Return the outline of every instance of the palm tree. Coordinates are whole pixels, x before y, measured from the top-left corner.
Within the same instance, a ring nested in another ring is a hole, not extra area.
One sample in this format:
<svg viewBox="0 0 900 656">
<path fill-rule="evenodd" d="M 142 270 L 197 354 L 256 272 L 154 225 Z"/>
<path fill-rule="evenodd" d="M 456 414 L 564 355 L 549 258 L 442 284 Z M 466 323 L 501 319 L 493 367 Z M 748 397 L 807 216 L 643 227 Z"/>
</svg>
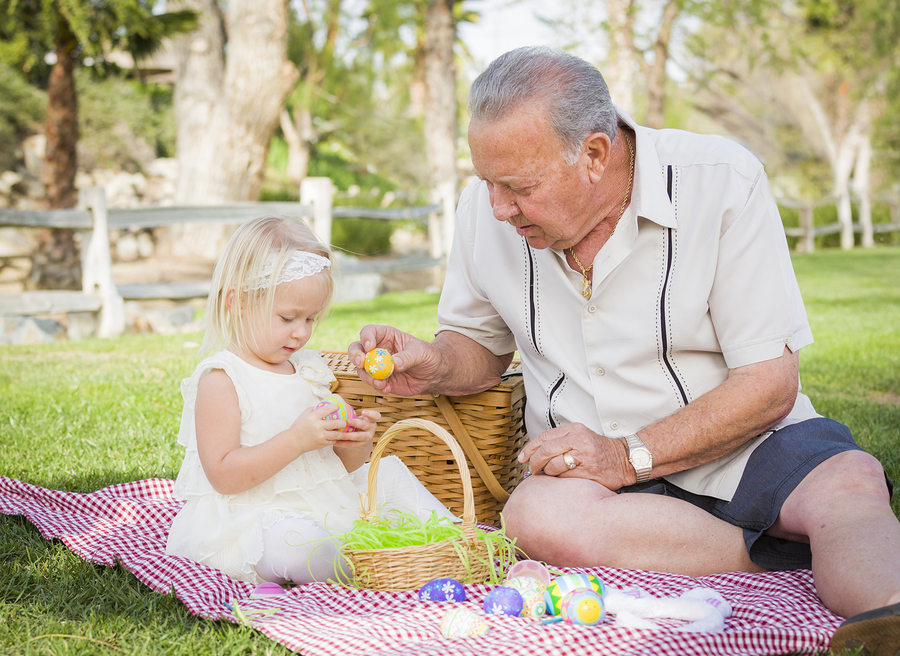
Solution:
<svg viewBox="0 0 900 656">
<path fill-rule="evenodd" d="M 26 35 L 30 53 L 39 53 L 52 66 L 48 81 L 48 98 L 46 128 L 46 151 L 43 175 L 48 205 L 54 208 L 72 208 L 77 202 L 75 176 L 77 171 L 78 103 L 74 75 L 76 65 L 101 58 L 115 48 L 125 49 L 137 61 L 150 55 L 160 46 L 166 36 L 195 29 L 197 18 L 194 12 L 184 11 L 154 14 L 155 0 L 119 0 L 112 2 L 101 0 L 0 0 L 0 38 Z M 60 229 L 46 232 L 42 237 L 31 278 L 36 287 L 77 288 L 80 284 L 78 253 L 73 231 Z"/>
</svg>

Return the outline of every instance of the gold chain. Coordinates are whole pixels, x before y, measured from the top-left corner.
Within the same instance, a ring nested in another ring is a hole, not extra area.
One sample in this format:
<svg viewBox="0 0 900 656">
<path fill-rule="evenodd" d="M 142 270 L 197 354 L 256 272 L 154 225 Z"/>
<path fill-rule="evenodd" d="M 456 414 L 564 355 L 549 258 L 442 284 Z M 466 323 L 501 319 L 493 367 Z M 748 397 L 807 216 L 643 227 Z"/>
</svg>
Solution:
<svg viewBox="0 0 900 656">
<path fill-rule="evenodd" d="M 630 193 L 633 180 L 634 162 L 634 150 L 626 132 L 622 131 L 629 148 L 630 159 L 629 176 L 627 187 L 619 214 L 614 225 L 613 234 L 626 209 Z M 574 247 L 570 247 L 570 252 L 583 275 L 582 286 L 582 294 L 585 299 L 590 298 L 592 291 L 591 281 L 588 277 L 588 273 L 593 267 L 593 261 L 589 267 L 584 268 L 574 251 Z"/>
</svg>

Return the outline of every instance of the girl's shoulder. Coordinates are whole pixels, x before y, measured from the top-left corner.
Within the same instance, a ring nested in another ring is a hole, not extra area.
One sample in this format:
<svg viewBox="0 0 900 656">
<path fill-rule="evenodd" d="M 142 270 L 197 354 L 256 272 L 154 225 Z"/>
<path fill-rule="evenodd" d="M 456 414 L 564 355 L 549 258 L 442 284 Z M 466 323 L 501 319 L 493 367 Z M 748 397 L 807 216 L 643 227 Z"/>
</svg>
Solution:
<svg viewBox="0 0 900 656">
<path fill-rule="evenodd" d="M 319 397 L 323 398 L 330 393 L 331 384 L 336 378 L 321 355 L 314 350 L 302 349 L 293 354 L 290 359 L 299 375 L 309 383 Z"/>
</svg>

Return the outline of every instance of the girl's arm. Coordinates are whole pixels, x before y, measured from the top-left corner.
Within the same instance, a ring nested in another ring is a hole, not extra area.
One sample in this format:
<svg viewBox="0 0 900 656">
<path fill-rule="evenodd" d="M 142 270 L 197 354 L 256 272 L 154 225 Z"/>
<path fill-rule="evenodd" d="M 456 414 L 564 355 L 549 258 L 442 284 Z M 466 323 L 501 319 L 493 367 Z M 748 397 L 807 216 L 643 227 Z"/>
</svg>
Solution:
<svg viewBox="0 0 900 656">
<path fill-rule="evenodd" d="M 244 448 L 240 444 L 240 413 L 237 393 L 231 380 L 223 370 L 212 370 L 199 383 L 195 409 L 195 417 L 198 451 L 204 472 L 215 490 L 222 494 L 234 494 L 248 490 L 267 480 L 303 453 L 331 445 L 345 436 L 340 430 L 344 425 L 343 420 L 327 420 L 323 418 L 334 408 L 309 408 L 302 413 L 292 426 L 259 445 Z"/>
<path fill-rule="evenodd" d="M 335 454 L 340 458 L 348 472 L 353 472 L 364 464 L 370 456 L 376 428 L 376 422 L 382 417 L 378 411 L 366 409 L 361 411 L 357 419 L 350 419 L 348 423 L 356 428 L 355 432 L 344 433 L 342 438 L 333 444 Z"/>
</svg>

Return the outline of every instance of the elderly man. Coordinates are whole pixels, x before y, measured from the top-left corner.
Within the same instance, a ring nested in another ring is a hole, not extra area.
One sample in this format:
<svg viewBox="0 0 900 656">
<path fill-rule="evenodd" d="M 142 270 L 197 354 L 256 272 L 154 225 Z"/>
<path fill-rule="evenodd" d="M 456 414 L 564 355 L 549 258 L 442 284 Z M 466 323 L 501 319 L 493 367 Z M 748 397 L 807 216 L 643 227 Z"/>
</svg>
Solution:
<svg viewBox="0 0 900 656">
<path fill-rule="evenodd" d="M 612 104 L 603 76 L 585 61 L 547 49 L 525 47 L 498 58 L 474 83 L 470 93 L 469 145 L 478 180 L 461 194 L 455 240 L 439 308 L 439 331 L 431 344 L 388 326 L 366 326 L 349 351 L 358 368 L 366 351 L 379 345 L 395 353 L 395 374 L 383 382 L 359 375 L 378 390 L 405 395 L 433 392 L 455 395 L 474 393 L 496 384 L 517 350 L 521 358 L 527 395 L 526 424 L 532 440 L 519 456 L 533 474 L 515 489 L 504 511 L 508 532 L 529 556 L 560 566 L 615 566 L 689 574 L 811 567 L 822 602 L 848 619 L 833 639 L 835 650 L 855 644 L 900 650 L 900 526 L 890 508 L 891 485 L 878 461 L 858 448 L 846 427 L 818 415 L 799 389 L 798 350 L 813 342 L 778 214 L 761 164 L 745 149 L 726 139 L 641 127 Z"/>
</svg>

